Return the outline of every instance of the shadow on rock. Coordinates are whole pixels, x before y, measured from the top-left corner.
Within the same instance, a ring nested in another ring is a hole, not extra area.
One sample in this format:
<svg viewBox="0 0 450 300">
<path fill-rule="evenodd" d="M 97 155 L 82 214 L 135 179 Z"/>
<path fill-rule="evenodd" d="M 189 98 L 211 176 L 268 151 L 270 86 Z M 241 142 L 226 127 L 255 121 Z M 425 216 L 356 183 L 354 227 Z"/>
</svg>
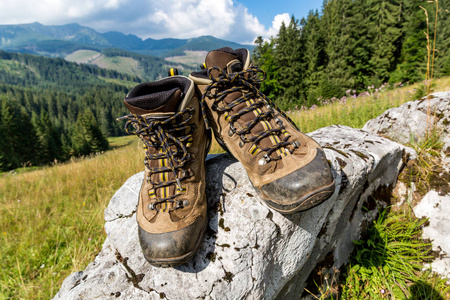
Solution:
<svg viewBox="0 0 450 300">
<path fill-rule="evenodd" d="M 229 154 L 213 154 L 207 156 L 206 163 L 206 194 L 208 205 L 208 213 L 209 223 L 201 246 L 198 252 L 188 263 L 174 267 L 176 269 L 183 272 L 192 273 L 197 273 L 203 270 L 208 266 L 210 262 L 215 260 L 215 243 L 217 238 L 219 223 L 218 225 L 219 215 L 221 216 L 226 210 L 224 199 L 227 193 L 237 186 L 236 180 L 230 175 L 225 172 L 226 167 L 238 161 Z M 228 183 L 227 188 L 224 187 L 223 183 L 224 181 Z"/>
</svg>

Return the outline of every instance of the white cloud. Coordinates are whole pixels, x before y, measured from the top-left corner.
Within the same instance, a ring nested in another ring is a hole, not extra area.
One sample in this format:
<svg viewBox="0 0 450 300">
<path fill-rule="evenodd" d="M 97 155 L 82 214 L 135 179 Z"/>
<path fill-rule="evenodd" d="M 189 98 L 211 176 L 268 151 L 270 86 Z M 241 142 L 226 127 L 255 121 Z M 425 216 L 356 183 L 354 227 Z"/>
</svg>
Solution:
<svg viewBox="0 0 450 300">
<path fill-rule="evenodd" d="M 258 35 L 267 38 L 276 34 L 282 21 L 289 22 L 289 14 L 283 14 L 275 16 L 271 27 L 267 30 L 259 21 L 257 17 L 249 13 L 247 8 L 240 4 L 236 5 L 232 0 L 114 0 L 24 0 L 5 1 L 1 0 L 0 5 L 0 19 L 2 24 L 16 24 L 38 22 L 48 25 L 56 25 L 76 22 L 82 25 L 91 27 L 101 32 L 116 30 L 121 32 L 135 34 L 143 38 L 189 38 L 204 35 L 212 35 L 216 37 L 242 43 L 252 43 Z"/>
<path fill-rule="evenodd" d="M 0 19 L 3 24 L 14 24 L 35 22 L 36 21 L 48 24 L 62 24 L 76 21 L 87 16 L 93 16 L 106 10 L 117 9 L 125 0 L 79 0 L 75 1 L 71 0 L 16 0 L 14 1 L 2 1 L 0 4 Z"/>
<path fill-rule="evenodd" d="M 267 32 L 267 36 L 265 37 L 271 37 L 271 36 L 275 37 L 278 33 L 279 29 L 281 26 L 283 22 L 284 22 L 286 26 L 290 23 L 291 16 L 287 13 L 282 13 L 284 14 L 279 14 L 275 16 L 272 22 L 272 25 Z"/>
<path fill-rule="evenodd" d="M 148 17 L 149 22 L 154 22 L 163 26 L 167 32 L 162 32 L 158 35 L 165 36 L 169 33 L 171 37 L 182 38 L 191 37 L 195 37 L 203 35 L 213 35 L 217 37 L 224 37 L 228 35 L 230 26 L 236 21 L 232 0 L 217 0 L 213 1 L 209 0 L 186 0 L 182 2 L 178 0 L 160 1 L 153 4 L 153 13 Z M 152 32 L 147 35 L 154 37 Z"/>
</svg>

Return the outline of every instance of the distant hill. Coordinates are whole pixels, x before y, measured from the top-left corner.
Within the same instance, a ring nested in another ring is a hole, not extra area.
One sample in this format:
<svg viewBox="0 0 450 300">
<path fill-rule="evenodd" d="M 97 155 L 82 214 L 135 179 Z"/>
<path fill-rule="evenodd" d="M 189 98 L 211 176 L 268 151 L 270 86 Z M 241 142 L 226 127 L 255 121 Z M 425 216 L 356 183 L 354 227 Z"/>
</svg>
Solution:
<svg viewBox="0 0 450 300">
<path fill-rule="evenodd" d="M 78 50 L 89 50 L 100 51 L 107 48 L 116 48 L 143 54 L 164 57 L 183 55 L 184 51 L 188 50 L 199 51 L 209 51 L 216 48 L 228 46 L 235 48 L 245 48 L 252 50 L 254 46 L 248 45 L 243 45 L 236 43 L 219 39 L 212 36 L 205 36 L 188 39 L 177 39 L 169 38 L 157 40 L 151 38 L 144 40 L 134 35 L 130 34 L 126 35 L 116 31 L 100 33 L 91 28 L 80 25 L 76 23 L 61 25 L 46 26 L 36 22 L 30 24 L 8 25 L 0 25 L 0 49 L 6 51 L 35 54 L 47 56 L 60 57 L 66 56 Z"/>
<path fill-rule="evenodd" d="M 72 156 L 87 155 L 92 152 L 104 151 L 108 146 L 104 136 L 115 136 L 124 134 L 123 122 L 117 122 L 116 118 L 128 113 L 122 101 L 130 89 L 144 80 L 134 74 L 125 74 L 90 65 L 73 63 L 60 58 L 51 58 L 35 55 L 0 51 L 0 172 L 20 167 L 24 164 L 41 165 L 68 159 Z"/>
<path fill-rule="evenodd" d="M 84 64 L 89 64 L 97 66 L 103 69 L 114 70 L 118 72 L 137 76 L 144 81 L 152 81 L 167 76 L 167 70 L 170 68 L 177 68 L 181 75 L 187 75 L 195 70 L 194 65 L 198 65 L 198 62 L 188 64 L 183 62 L 181 59 L 174 58 L 169 61 L 159 57 L 137 53 L 116 48 L 110 48 L 99 51 L 100 50 L 78 50 L 64 57 L 67 61 Z"/>
<path fill-rule="evenodd" d="M 252 51 L 253 47 L 248 45 L 244 45 L 224 40 L 218 39 L 212 36 L 201 36 L 203 37 L 194 38 L 187 40 L 185 44 L 171 50 L 163 54 L 162 56 L 167 57 L 179 55 L 183 55 L 184 51 L 208 51 L 219 48 L 224 47 L 230 47 L 235 49 L 238 48 L 246 48 Z"/>
</svg>

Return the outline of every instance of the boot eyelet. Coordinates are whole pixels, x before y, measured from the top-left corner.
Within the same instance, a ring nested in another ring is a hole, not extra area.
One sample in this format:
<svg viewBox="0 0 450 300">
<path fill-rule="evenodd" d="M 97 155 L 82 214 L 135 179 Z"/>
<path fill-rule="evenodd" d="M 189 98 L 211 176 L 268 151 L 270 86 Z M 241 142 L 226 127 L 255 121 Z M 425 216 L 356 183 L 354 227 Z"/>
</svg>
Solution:
<svg viewBox="0 0 450 300">
<path fill-rule="evenodd" d="M 153 203 L 149 203 L 148 205 L 148 209 L 153 210 L 155 210 L 155 204 Z"/>
<path fill-rule="evenodd" d="M 241 139 L 241 141 L 239 143 L 240 148 L 243 148 L 245 144 L 244 143 Z"/>
<path fill-rule="evenodd" d="M 187 200 L 183 200 L 182 203 L 183 207 L 185 207 L 189 206 L 190 202 Z"/>
<path fill-rule="evenodd" d="M 266 153 L 258 162 L 259 165 L 262 166 L 266 164 L 270 161 L 270 158 Z"/>
<path fill-rule="evenodd" d="M 282 120 L 277 117 L 274 118 L 274 119 L 276 123 L 280 126 L 284 125 L 283 124 Z"/>
<path fill-rule="evenodd" d="M 183 170 L 182 177 L 183 178 L 189 178 L 193 176 L 194 175 L 192 170 L 190 169 L 186 169 L 188 170 Z"/>
<path fill-rule="evenodd" d="M 230 127 L 228 133 L 228 134 L 231 138 L 235 133 L 236 130 L 233 124 L 230 123 Z"/>
</svg>

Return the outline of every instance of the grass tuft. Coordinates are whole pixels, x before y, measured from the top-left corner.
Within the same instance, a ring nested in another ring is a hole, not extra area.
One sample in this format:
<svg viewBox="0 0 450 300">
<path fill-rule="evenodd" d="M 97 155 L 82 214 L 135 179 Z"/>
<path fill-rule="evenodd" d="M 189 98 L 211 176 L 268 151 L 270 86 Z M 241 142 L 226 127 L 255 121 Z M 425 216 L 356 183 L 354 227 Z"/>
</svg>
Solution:
<svg viewBox="0 0 450 300">
<path fill-rule="evenodd" d="M 356 242 L 356 251 L 345 274 L 346 280 L 342 285 L 341 298 L 346 299 L 409 299 L 413 296 L 417 299 L 441 299 L 445 296 L 450 296 L 450 288 L 445 285 L 445 280 L 440 279 L 428 271 L 422 271 L 424 263 L 431 260 L 431 244 L 421 239 L 422 228 L 428 220 L 415 218 L 410 210 L 388 213 L 387 209 L 380 213 L 378 218 L 368 230 L 366 238 Z M 429 290 L 439 297 L 427 298 Z"/>
</svg>

